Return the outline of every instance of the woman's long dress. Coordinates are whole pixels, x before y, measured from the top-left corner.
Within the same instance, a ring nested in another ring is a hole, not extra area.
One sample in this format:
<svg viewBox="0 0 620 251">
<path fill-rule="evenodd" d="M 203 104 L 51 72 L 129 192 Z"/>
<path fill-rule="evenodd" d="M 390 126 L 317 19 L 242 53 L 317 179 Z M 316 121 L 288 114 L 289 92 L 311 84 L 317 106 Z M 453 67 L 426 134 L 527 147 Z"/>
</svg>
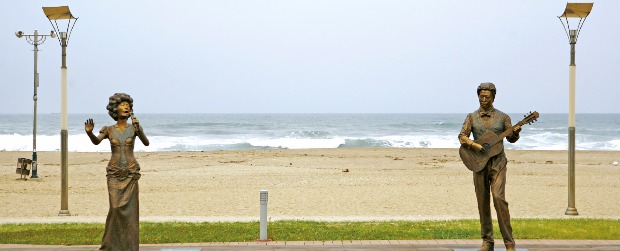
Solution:
<svg viewBox="0 0 620 251">
<path fill-rule="evenodd" d="M 136 138 L 135 128 L 130 126 L 122 133 L 113 126 L 106 126 L 100 130 L 110 141 L 112 155 L 107 167 L 107 182 L 109 198 L 109 210 L 106 221 L 105 229 L 100 250 L 139 250 L 139 196 L 138 181 L 140 177 L 140 167 L 133 154 L 135 138 Z"/>
</svg>

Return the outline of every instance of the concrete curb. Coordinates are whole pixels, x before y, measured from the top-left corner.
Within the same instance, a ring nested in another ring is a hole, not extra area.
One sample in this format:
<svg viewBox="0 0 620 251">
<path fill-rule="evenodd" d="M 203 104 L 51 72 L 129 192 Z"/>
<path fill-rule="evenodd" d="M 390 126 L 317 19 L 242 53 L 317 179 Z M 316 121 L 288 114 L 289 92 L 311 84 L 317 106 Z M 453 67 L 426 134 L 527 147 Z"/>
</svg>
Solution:
<svg viewBox="0 0 620 251">
<path fill-rule="evenodd" d="M 350 240 L 342 241 L 283 241 L 261 242 L 225 242 L 191 243 L 149 244 L 142 244 L 139 250 L 172 250 L 176 251 L 217 250 L 426 250 L 430 251 L 435 250 L 475 250 L 480 246 L 481 240 Z M 578 250 L 620 250 L 620 240 L 517 240 L 517 246 L 518 250 L 555 250 L 559 251 Z M 0 250 L 61 250 L 65 251 L 74 250 L 98 250 L 99 246 L 95 245 L 73 246 L 49 245 L 7 244 L 0 244 Z M 495 250 L 504 250 L 502 245 L 498 243 Z"/>
</svg>

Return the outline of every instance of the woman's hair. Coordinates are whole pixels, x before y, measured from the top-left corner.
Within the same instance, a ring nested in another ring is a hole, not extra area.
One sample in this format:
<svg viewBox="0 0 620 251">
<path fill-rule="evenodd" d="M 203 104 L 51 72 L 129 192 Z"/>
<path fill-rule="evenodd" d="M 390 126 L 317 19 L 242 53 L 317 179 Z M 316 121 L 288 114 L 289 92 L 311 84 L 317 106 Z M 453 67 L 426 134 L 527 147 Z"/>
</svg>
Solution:
<svg viewBox="0 0 620 251">
<path fill-rule="evenodd" d="M 128 102 L 130 106 L 130 107 L 133 111 L 133 100 L 130 96 L 130 95 L 123 93 L 115 93 L 115 94 L 109 97 L 109 102 L 107 106 L 108 113 L 116 122 L 118 119 L 118 108 L 117 110 L 118 105 L 122 103 L 123 102 Z"/>
</svg>

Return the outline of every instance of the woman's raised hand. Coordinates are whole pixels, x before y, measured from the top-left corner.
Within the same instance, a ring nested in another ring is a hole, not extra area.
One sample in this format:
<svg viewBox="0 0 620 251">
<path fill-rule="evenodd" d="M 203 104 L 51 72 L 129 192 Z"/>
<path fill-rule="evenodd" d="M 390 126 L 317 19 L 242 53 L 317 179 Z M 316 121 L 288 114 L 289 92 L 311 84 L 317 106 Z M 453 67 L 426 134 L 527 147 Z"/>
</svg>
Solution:
<svg viewBox="0 0 620 251">
<path fill-rule="evenodd" d="M 85 131 L 88 133 L 92 133 L 92 132 L 94 128 L 94 122 L 92 118 L 90 118 L 86 120 L 85 125 Z"/>
</svg>

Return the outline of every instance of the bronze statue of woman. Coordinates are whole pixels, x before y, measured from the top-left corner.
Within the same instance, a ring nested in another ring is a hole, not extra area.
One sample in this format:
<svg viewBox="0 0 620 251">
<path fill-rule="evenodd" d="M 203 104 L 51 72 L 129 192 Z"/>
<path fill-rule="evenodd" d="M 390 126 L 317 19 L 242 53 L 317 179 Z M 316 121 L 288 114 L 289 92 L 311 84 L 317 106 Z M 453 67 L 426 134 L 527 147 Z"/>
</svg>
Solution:
<svg viewBox="0 0 620 251">
<path fill-rule="evenodd" d="M 140 177 L 140 167 L 134 156 L 134 144 L 136 135 L 144 145 L 148 146 L 149 142 L 138 120 L 133 115 L 133 100 L 127 93 L 116 93 L 110 97 L 107 107 L 108 113 L 116 122 L 116 124 L 102 128 L 97 136 L 93 134 L 94 122 L 90 117 L 85 123 L 85 130 L 93 144 L 97 145 L 107 137 L 110 142 L 112 155 L 106 169 L 109 200 L 109 210 L 106 221 L 105 229 L 100 250 L 139 250 L 139 196 L 138 181 Z M 131 125 L 126 121 L 131 117 Z"/>
</svg>

